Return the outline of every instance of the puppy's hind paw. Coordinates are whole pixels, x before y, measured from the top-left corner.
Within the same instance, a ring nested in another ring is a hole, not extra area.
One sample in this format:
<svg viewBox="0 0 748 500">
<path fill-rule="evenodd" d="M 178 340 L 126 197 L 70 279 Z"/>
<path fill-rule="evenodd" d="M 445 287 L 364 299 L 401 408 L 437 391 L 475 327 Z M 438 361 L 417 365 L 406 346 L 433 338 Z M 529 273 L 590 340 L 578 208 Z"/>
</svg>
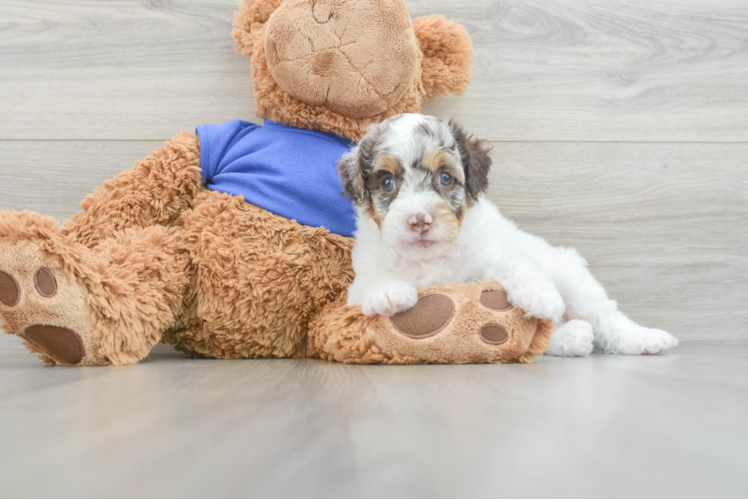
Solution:
<svg viewBox="0 0 748 500">
<path fill-rule="evenodd" d="M 414 285 L 403 281 L 389 281 L 391 282 L 379 283 L 364 292 L 361 307 L 363 313 L 367 316 L 393 316 L 398 313 L 405 311 L 413 307 L 418 301 L 418 292 Z"/>
<path fill-rule="evenodd" d="M 564 324 L 555 328 L 552 334 L 548 350 L 545 354 L 554 356 L 575 357 L 580 357 L 589 355 L 592 351 L 594 338 L 592 326 L 588 322 L 581 320 L 572 320 Z"/>
<path fill-rule="evenodd" d="M 527 317 L 533 317 L 541 319 L 549 319 L 557 323 L 561 320 L 565 311 L 565 305 L 561 296 L 557 290 L 552 285 L 540 285 L 524 284 L 508 290 L 508 300 L 512 305 L 525 311 Z"/>
<path fill-rule="evenodd" d="M 614 352 L 620 354 L 636 355 L 647 354 L 659 354 L 670 348 L 678 345 L 678 340 L 671 334 L 663 330 L 646 328 L 638 325 L 636 325 L 623 331 L 619 342 Z"/>
</svg>

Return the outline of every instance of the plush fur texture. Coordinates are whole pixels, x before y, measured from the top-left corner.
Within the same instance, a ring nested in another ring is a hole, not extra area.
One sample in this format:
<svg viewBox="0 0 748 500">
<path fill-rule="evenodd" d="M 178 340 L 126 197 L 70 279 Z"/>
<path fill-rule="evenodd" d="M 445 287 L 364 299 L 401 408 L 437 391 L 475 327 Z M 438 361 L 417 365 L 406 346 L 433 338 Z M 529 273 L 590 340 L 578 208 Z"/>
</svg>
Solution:
<svg viewBox="0 0 748 500">
<path fill-rule="evenodd" d="M 189 277 L 184 271 L 187 260 L 175 245 L 176 231 L 158 226 L 123 230 L 93 250 L 75 243 L 73 237 L 64 235 L 54 219 L 29 212 L 0 212 L 0 267 L 16 278 L 20 286 L 21 300 L 17 306 L 2 311 L 3 327 L 6 331 L 23 337 L 26 328 L 36 325 L 49 325 L 73 329 L 83 341 L 86 353 L 80 365 L 131 364 L 145 357 L 153 346 L 160 341 L 163 328 L 174 320 L 182 304 Z M 42 298 L 31 284 L 35 272 L 42 267 L 51 270 L 60 288 L 53 298 Z M 55 362 L 54 352 L 44 351 Z M 40 352 L 39 346 L 33 346 L 31 351 Z"/>
<path fill-rule="evenodd" d="M 350 263 L 351 240 L 318 228 L 311 228 L 277 216 L 227 194 L 201 190 L 193 201 L 194 208 L 185 210 L 171 227 L 156 225 L 143 227 L 127 226 L 90 248 L 75 241 L 74 234 L 65 235 L 54 219 L 31 213 L 0 212 L 0 269 L 15 277 L 21 288 L 21 302 L 13 307 L 0 306 L 4 330 L 23 337 L 26 327 L 39 324 L 72 328 L 82 339 L 87 351 L 80 365 L 130 365 L 145 357 L 156 343 L 163 341 L 176 344 L 179 349 L 215 358 L 284 357 L 299 355 L 305 351 L 307 326 L 313 316 L 343 292 L 352 278 Z M 52 300 L 37 296 L 32 283 L 34 273 L 42 267 L 52 270 L 62 290 Z M 148 197 L 150 188 L 159 193 L 160 183 L 140 185 L 139 200 Z M 109 213 L 93 202 L 83 220 L 97 221 L 94 212 Z M 138 221 L 143 219 L 118 212 L 112 214 L 118 220 Z M 110 193 L 100 192 L 99 200 L 108 200 Z M 108 217 L 98 221 L 106 228 Z M 36 346 L 29 346 L 34 352 L 44 352 Z M 132 171 L 120 175 L 129 180 Z M 140 213 L 136 205 L 127 205 Z"/>
<path fill-rule="evenodd" d="M 470 66 L 474 57 L 472 42 L 464 28 L 437 15 L 410 20 L 401 0 L 372 1 L 368 0 L 327 0 L 313 3 L 306 0 L 245 0 L 235 17 L 233 34 L 238 52 L 251 56 L 255 101 L 255 113 L 259 116 L 298 127 L 330 132 L 357 140 L 363 136 L 368 125 L 398 114 L 421 110 L 422 99 L 450 93 L 462 95 L 472 77 Z M 275 54 L 279 45 L 294 44 L 298 57 L 308 63 L 291 66 L 282 71 L 281 85 L 274 75 L 266 56 L 268 24 L 272 29 L 272 49 Z M 349 30 L 358 30 L 357 43 L 344 47 L 347 35 L 335 25 L 320 27 L 311 21 L 316 9 L 322 10 L 333 19 L 349 19 Z M 357 23 L 373 19 L 381 31 L 401 33 L 392 46 L 382 45 L 381 41 L 368 36 L 367 25 Z M 365 75 L 379 75 L 386 80 L 393 74 L 389 72 L 393 54 L 397 54 L 398 81 L 388 81 L 373 85 L 362 80 L 362 74 L 357 68 L 366 68 Z M 325 53 L 332 54 L 323 75 L 312 76 L 314 63 L 321 52 L 311 56 L 320 42 Z M 331 107 L 320 101 L 321 95 L 308 103 L 300 96 L 318 96 L 314 86 L 321 84 L 326 89 L 331 89 L 338 102 Z M 306 46 L 306 39 L 287 27 L 297 27 L 314 40 L 314 45 Z M 350 55 L 354 59 L 344 62 L 339 56 L 356 47 Z M 292 95 L 283 87 L 300 90 Z M 297 16 L 302 12 L 307 12 L 301 19 L 288 19 Z M 285 14 L 285 20 L 274 19 Z M 371 19 L 373 10 L 378 14 Z M 362 94 L 363 87 L 370 89 Z M 411 46 L 415 39 L 417 46 Z"/>
<path fill-rule="evenodd" d="M 166 143 L 163 148 L 158 149 L 145 159 L 136 163 L 135 167 L 105 182 L 103 186 L 85 198 L 81 204 L 82 211 L 64 223 L 62 230 L 63 234 L 72 235 L 78 243 L 91 247 L 98 245 L 103 240 L 109 238 L 117 231 L 130 227 L 145 227 L 153 225 L 171 226 L 185 210 L 193 208 L 195 197 L 202 188 L 199 143 L 198 138 L 193 134 L 184 131 Z"/>
<path fill-rule="evenodd" d="M 439 15 L 434 15 L 426 17 L 416 18 L 413 23 L 417 40 L 423 56 L 422 67 L 423 76 L 422 80 L 425 97 L 430 98 L 446 95 L 450 93 L 461 95 L 466 89 L 472 78 L 472 71 L 470 67 L 473 61 L 473 50 L 471 40 L 464 27 Z"/>
<path fill-rule="evenodd" d="M 353 240 L 301 225 L 245 202 L 240 198 L 202 188 L 199 141 L 193 134 L 182 132 L 127 171 L 110 180 L 83 201 L 81 212 L 61 225 L 51 218 L 28 212 L 0 211 L 0 320 L 5 331 L 22 337 L 27 347 L 49 363 L 68 364 L 80 353 L 79 366 L 134 364 L 146 357 L 156 342 L 167 342 L 192 356 L 231 359 L 240 358 L 314 356 L 348 362 L 372 363 L 529 361 L 547 347 L 549 325 L 513 312 L 483 310 L 474 303 L 484 290 L 444 287 L 433 292 L 449 296 L 456 309 L 447 328 L 425 340 L 406 337 L 391 324 L 377 324 L 375 339 L 358 328 L 372 320 L 339 300 L 353 279 L 350 253 Z M 423 97 L 449 91 L 462 92 L 470 78 L 471 45 L 465 29 L 439 18 L 431 22 L 416 21 L 419 45 L 403 60 L 415 61 L 410 79 L 403 80 L 404 93 L 396 102 L 370 97 L 373 110 L 385 102 L 390 106 L 375 115 L 359 118 L 321 104 L 308 104 L 288 94 L 275 80 L 265 57 L 265 26 L 283 2 L 276 0 L 243 1 L 233 31 L 239 50 L 251 56 L 258 114 L 291 125 L 359 138 L 369 124 L 404 111 L 418 111 Z M 410 27 L 410 22 L 400 0 L 369 3 L 363 1 L 307 2 L 308 8 L 331 6 L 341 15 L 358 4 L 381 9 L 380 16 L 396 15 L 393 26 Z M 353 30 L 366 34 L 365 17 L 359 13 L 348 18 Z M 486 331 L 490 342 L 502 328 L 508 333 L 502 344 L 481 341 Z M 391 54 L 373 50 L 377 64 L 385 68 Z M 38 284 L 39 275 L 57 286 L 53 296 Z M 280 33 L 275 39 L 276 48 L 287 41 Z M 500 284 L 483 284 L 495 292 Z"/>
<path fill-rule="evenodd" d="M 471 137 L 455 124 L 416 114 L 397 116 L 372 127 L 356 149 L 345 156 L 338 167 L 349 195 L 359 204 L 355 247 L 352 255 L 356 277 L 349 290 L 348 305 L 361 307 L 365 314 L 390 316 L 410 310 L 420 298 L 417 288 L 456 281 L 466 283 L 481 280 L 498 280 L 506 288 L 509 302 L 532 317 L 554 321 L 557 327 L 550 344 L 550 353 L 560 355 L 587 355 L 596 347 L 602 352 L 629 354 L 656 354 L 678 343 L 668 332 L 639 326 L 621 313 L 600 284 L 590 273 L 584 260 L 573 249 L 552 247 L 545 240 L 521 231 L 480 194 L 487 188 L 490 161 L 487 144 Z"/>
</svg>

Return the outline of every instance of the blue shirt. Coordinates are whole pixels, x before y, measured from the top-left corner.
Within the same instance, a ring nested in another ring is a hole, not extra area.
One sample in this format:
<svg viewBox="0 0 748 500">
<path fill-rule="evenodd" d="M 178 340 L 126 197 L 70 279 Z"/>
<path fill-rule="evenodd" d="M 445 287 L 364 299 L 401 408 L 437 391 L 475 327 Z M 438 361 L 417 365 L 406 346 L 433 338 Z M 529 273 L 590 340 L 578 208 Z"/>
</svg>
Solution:
<svg viewBox="0 0 748 500">
<path fill-rule="evenodd" d="M 352 145 L 351 141 L 333 134 L 296 128 L 268 120 L 261 126 L 241 120 L 234 120 L 222 125 L 203 125 L 196 127 L 200 142 L 202 177 L 207 189 L 243 196 L 246 201 L 272 212 L 305 225 L 316 227 L 322 226 L 339 235 L 352 236 L 355 228 L 355 211 L 350 201 L 341 194 L 342 184 L 337 174 L 337 163 Z"/>
</svg>

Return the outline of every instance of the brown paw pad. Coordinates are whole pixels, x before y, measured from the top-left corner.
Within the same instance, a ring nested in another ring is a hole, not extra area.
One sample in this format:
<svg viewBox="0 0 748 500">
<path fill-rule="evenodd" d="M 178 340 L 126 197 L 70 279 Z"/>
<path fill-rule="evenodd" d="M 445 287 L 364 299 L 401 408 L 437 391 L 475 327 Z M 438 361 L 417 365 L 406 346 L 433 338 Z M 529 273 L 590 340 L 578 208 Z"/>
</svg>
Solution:
<svg viewBox="0 0 748 500">
<path fill-rule="evenodd" d="M 392 324 L 399 332 L 408 337 L 415 339 L 424 339 L 435 335 L 444 329 L 451 321 L 455 311 L 455 305 L 451 298 L 445 295 L 437 294 L 424 297 L 412 308 L 391 318 Z"/>
<path fill-rule="evenodd" d="M 480 335 L 483 341 L 489 344 L 496 345 L 504 344 L 509 338 L 509 334 L 506 329 L 501 326 L 493 324 L 482 326 L 480 333 Z"/>
<path fill-rule="evenodd" d="M 10 274 L 0 271 L 0 302 L 11 307 L 17 305 L 20 300 L 20 289 L 15 279 Z"/>
<path fill-rule="evenodd" d="M 512 309 L 514 307 L 508 302 L 507 293 L 503 290 L 492 290 L 490 291 L 486 291 L 481 294 L 480 300 L 481 304 L 489 309 L 496 311 L 504 311 Z"/>
<path fill-rule="evenodd" d="M 42 296 L 46 298 L 51 298 L 57 293 L 57 282 L 52 272 L 46 268 L 40 268 L 34 276 L 34 282 L 37 292 Z"/>
<path fill-rule="evenodd" d="M 44 325 L 34 325 L 25 329 L 23 337 L 45 351 L 48 355 L 56 361 L 74 365 L 79 363 L 85 355 L 85 349 L 82 340 L 76 333 L 71 330 L 66 328 Z"/>
</svg>

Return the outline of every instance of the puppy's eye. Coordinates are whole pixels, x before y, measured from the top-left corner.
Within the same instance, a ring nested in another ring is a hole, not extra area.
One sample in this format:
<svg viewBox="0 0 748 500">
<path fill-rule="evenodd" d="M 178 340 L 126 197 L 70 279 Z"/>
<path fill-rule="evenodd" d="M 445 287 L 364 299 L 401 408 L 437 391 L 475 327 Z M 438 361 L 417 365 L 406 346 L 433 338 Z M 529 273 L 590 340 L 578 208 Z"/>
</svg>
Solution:
<svg viewBox="0 0 748 500">
<path fill-rule="evenodd" d="M 381 188 L 382 186 L 383 191 L 388 192 L 392 192 L 395 188 L 395 180 L 389 177 L 382 181 Z"/>
<path fill-rule="evenodd" d="M 440 174 L 439 179 L 439 184 L 446 187 L 451 185 L 453 181 L 453 176 L 448 173 L 444 172 Z"/>
</svg>

